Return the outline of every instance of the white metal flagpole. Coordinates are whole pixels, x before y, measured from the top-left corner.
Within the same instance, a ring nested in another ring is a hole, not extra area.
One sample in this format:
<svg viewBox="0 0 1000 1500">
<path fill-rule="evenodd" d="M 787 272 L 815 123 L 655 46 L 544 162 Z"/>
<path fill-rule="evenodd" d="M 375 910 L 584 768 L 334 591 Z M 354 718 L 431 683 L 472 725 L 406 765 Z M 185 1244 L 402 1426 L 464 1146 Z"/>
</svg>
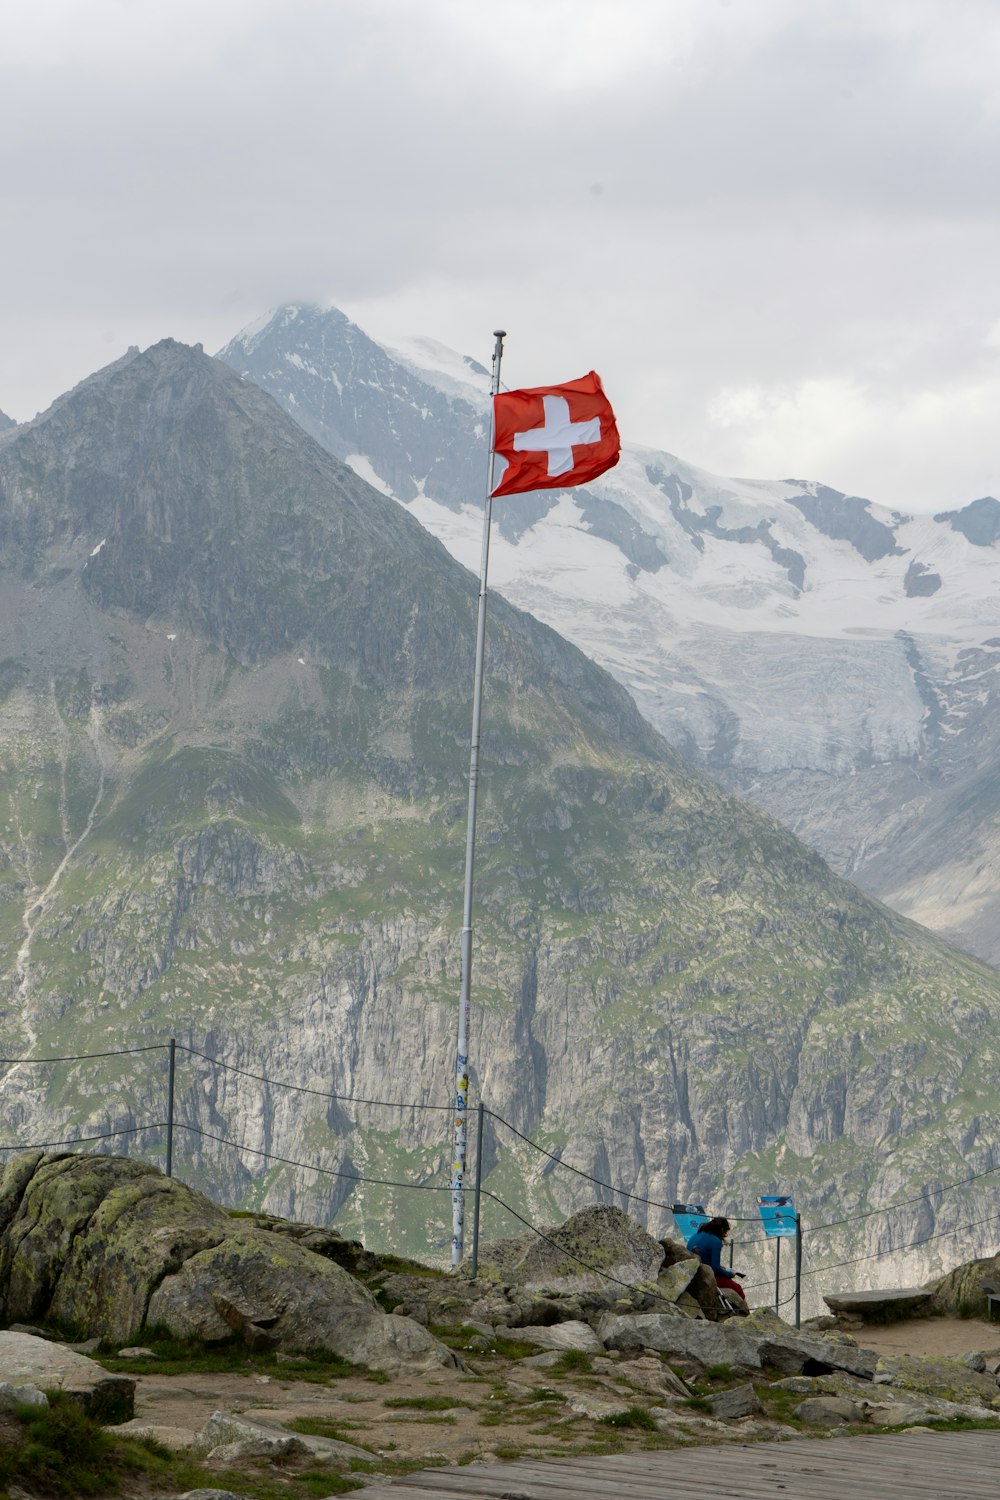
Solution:
<svg viewBox="0 0 1000 1500">
<path fill-rule="evenodd" d="M 453 1217 L 452 1266 L 460 1266 L 464 1248 L 464 1182 L 467 1158 L 467 1126 L 469 1083 L 468 1043 L 471 986 L 473 885 L 481 719 L 485 649 L 488 568 L 494 473 L 494 423 L 492 398 L 498 393 L 505 330 L 494 330 L 495 341 L 491 387 L 489 456 L 485 504 L 480 577 L 470 758 L 463 917 L 461 936 L 461 980 L 458 1018 L 452 1192 Z"/>
</svg>

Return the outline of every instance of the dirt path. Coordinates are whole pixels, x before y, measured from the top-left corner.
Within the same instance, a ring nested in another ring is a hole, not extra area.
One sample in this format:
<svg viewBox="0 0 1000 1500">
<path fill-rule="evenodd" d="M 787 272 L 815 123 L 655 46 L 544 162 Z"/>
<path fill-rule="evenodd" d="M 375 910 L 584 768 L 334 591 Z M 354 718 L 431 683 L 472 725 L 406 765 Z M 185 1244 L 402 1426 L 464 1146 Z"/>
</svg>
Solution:
<svg viewBox="0 0 1000 1500">
<path fill-rule="evenodd" d="M 943 1317 L 911 1318 L 889 1325 L 866 1325 L 862 1327 L 851 1327 L 850 1332 L 860 1345 L 885 1354 L 905 1353 L 930 1357 L 952 1357 L 975 1351 L 1000 1359 L 1000 1321 L 987 1322 L 981 1319 L 958 1319 Z"/>
</svg>

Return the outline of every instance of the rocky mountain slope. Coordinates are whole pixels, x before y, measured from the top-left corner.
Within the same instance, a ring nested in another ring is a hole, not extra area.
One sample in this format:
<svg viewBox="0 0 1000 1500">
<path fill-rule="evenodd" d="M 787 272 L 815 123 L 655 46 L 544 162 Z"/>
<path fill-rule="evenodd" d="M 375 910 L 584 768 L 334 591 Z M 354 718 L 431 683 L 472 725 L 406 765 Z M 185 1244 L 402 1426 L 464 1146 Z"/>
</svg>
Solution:
<svg viewBox="0 0 1000 1500">
<path fill-rule="evenodd" d="M 662 734 L 728 786 L 774 814 L 861 886 L 989 960 L 1000 961 L 1000 823 L 995 772 L 1000 694 L 1000 502 L 987 496 L 928 518 L 905 515 L 807 481 L 756 482 L 720 479 L 670 455 L 627 446 L 620 466 L 587 489 L 510 498 L 498 506 L 493 572 L 497 588 L 568 636 L 619 678 Z M 486 371 L 426 340 L 391 347 L 378 345 L 336 310 L 289 306 L 234 339 L 219 356 L 272 393 L 316 439 L 404 504 L 467 565 L 477 567 L 485 447 Z"/>
<path fill-rule="evenodd" d="M 0 410 L 0 431 L 5 430 L 15 425 L 14 421 Z"/>
<path fill-rule="evenodd" d="M 0 437 L 0 765 L 0 930 L 4 1057 L 104 1053 L 180 1040 L 174 1156 L 180 1175 L 225 1200 L 361 1230 L 367 1243 L 421 1251 L 447 1242 L 449 1147 L 475 582 L 416 521 L 314 443 L 264 393 L 217 361 L 168 340 L 100 371 L 38 418 Z M 819 1241 L 813 1263 L 891 1250 L 981 1219 L 982 1188 L 936 1190 L 999 1165 L 1000 979 L 861 895 L 780 827 L 691 770 L 645 722 L 622 687 L 549 629 L 497 598 L 491 612 L 472 1051 L 476 1086 L 492 1109 L 552 1154 L 542 1158 L 494 1119 L 486 1130 L 487 1187 L 536 1222 L 601 1195 L 570 1166 L 668 1206 L 676 1195 L 751 1214 L 757 1190 L 793 1188 L 811 1222 L 879 1209 Z M 162 1154 L 166 1080 L 164 1052 L 51 1064 L 5 1064 L 0 1085 L 3 1141 L 13 1144 L 134 1129 L 110 1148 Z M 979 1244 L 975 1229 L 853 1273 L 916 1280 Z M 523 1228 L 490 1198 L 483 1207 L 489 1237 Z M 331 1099 L 329 1093 L 402 1103 L 398 1109 Z"/>
</svg>

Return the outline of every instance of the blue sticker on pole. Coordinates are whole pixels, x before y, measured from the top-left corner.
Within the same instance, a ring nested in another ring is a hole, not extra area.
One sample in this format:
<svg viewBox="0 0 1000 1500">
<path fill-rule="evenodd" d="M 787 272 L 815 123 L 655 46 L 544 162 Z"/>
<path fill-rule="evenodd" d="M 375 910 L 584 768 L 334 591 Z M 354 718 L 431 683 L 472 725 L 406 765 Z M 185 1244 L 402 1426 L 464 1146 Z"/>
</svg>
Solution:
<svg viewBox="0 0 1000 1500">
<path fill-rule="evenodd" d="M 797 1215 L 791 1195 L 764 1195 L 757 1198 L 759 1211 L 765 1232 L 768 1237 L 793 1237 L 797 1231 Z"/>
<path fill-rule="evenodd" d="M 692 1204 L 675 1203 L 672 1207 L 672 1214 L 685 1247 L 703 1223 L 707 1223 L 710 1217 L 702 1205 Z"/>
</svg>

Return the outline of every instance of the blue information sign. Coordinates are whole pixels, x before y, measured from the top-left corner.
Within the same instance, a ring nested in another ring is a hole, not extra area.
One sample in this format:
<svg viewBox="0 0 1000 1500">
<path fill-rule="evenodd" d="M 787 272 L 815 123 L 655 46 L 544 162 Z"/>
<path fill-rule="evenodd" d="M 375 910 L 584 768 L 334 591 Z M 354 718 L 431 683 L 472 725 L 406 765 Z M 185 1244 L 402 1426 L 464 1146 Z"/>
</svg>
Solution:
<svg viewBox="0 0 1000 1500">
<path fill-rule="evenodd" d="M 702 1205 L 675 1203 L 672 1207 L 672 1211 L 678 1230 L 685 1245 L 689 1242 L 699 1227 L 711 1218 Z"/>
<path fill-rule="evenodd" d="M 765 1195 L 758 1197 L 758 1206 L 765 1233 L 769 1237 L 790 1237 L 796 1235 L 797 1225 L 797 1215 L 791 1195 Z"/>
</svg>

